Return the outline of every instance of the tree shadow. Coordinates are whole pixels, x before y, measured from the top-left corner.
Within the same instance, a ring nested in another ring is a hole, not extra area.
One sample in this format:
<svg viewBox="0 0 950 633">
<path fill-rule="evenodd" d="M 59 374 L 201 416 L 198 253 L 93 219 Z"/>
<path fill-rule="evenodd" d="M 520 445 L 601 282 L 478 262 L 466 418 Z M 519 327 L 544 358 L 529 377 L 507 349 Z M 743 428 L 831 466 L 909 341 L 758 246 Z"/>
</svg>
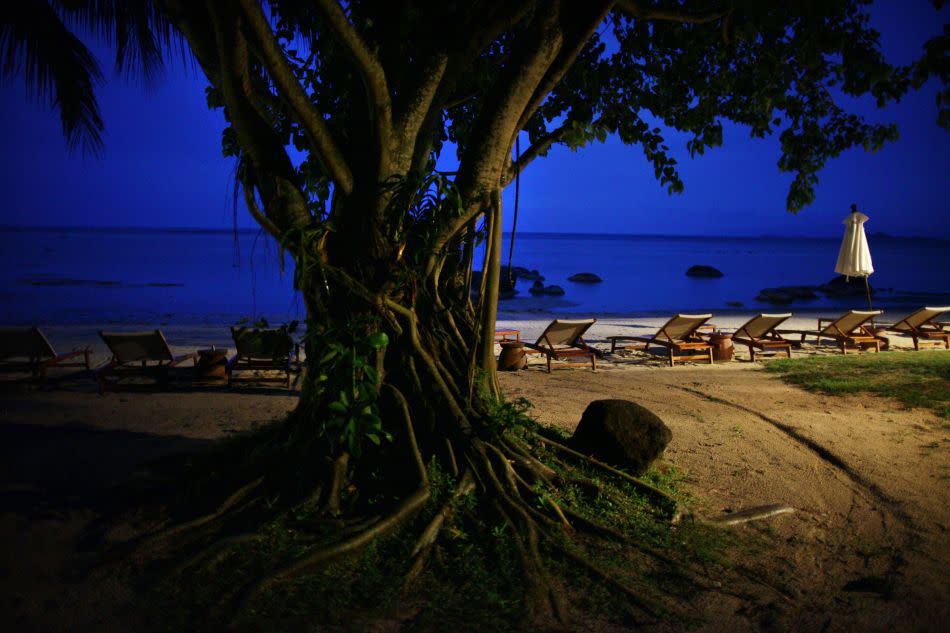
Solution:
<svg viewBox="0 0 950 633">
<path fill-rule="evenodd" d="M 208 440 L 116 430 L 104 430 L 77 424 L 52 426 L 10 423 L 0 425 L 0 507 L 32 520 L 62 518 L 74 511 L 86 509 L 99 513 L 107 513 L 128 502 L 128 492 L 120 492 L 122 485 L 135 475 L 162 460 L 194 452 L 211 444 Z"/>
</svg>

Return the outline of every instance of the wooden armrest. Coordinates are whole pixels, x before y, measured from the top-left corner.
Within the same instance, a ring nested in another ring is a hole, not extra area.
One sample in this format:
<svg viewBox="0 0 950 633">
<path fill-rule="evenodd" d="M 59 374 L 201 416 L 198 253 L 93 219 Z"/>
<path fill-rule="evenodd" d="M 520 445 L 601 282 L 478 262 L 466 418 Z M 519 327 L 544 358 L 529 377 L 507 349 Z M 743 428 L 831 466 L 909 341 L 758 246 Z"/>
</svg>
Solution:
<svg viewBox="0 0 950 633">
<path fill-rule="evenodd" d="M 185 354 L 173 358 L 169 366 L 173 367 L 178 365 L 184 362 L 189 359 L 192 359 L 193 364 L 197 364 L 198 355 L 196 351 L 191 353 Z"/>
</svg>

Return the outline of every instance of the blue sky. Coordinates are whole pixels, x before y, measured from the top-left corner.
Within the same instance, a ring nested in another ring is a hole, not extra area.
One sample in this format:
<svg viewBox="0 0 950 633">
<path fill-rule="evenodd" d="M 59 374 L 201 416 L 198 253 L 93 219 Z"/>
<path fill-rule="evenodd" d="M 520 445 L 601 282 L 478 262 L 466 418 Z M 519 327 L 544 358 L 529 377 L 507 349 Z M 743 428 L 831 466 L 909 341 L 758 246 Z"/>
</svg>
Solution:
<svg viewBox="0 0 950 633">
<path fill-rule="evenodd" d="M 874 155 L 852 149 L 822 170 L 816 201 L 796 216 L 784 211 L 789 175 L 777 171 L 778 144 L 776 139 L 754 140 L 741 127 L 726 127 L 724 146 L 690 160 L 682 137 L 670 136 L 687 191 L 671 197 L 654 180 L 652 170 L 638 147 L 625 147 L 615 139 L 574 152 L 558 147 L 522 175 L 519 230 L 600 233 L 707 235 L 783 234 L 833 237 L 841 234 L 840 222 L 852 201 L 871 217 L 867 230 L 892 234 L 950 237 L 950 133 L 936 126 L 935 83 L 882 112 L 869 103 L 857 102 L 854 108 L 874 120 L 897 122 L 902 138 Z M 98 159 L 67 151 L 56 115 L 30 101 L 20 80 L 0 85 L 0 135 L 3 144 L 0 186 L 6 194 L 0 225 L 230 227 L 233 161 L 220 155 L 221 113 L 207 110 L 204 95 L 205 81 L 195 72 L 172 67 L 150 92 L 113 76 L 110 56 L 100 58 L 108 79 L 98 94 L 106 129 L 104 157 Z M 927 0 L 890 1 L 876 3 L 872 12 L 873 24 L 881 33 L 885 52 L 895 63 L 906 63 L 919 54 L 921 42 L 938 33 L 950 14 L 950 6 L 936 13 Z M 505 193 L 506 225 L 510 226 L 514 186 Z M 239 226 L 255 226 L 243 207 L 239 207 Z"/>
</svg>

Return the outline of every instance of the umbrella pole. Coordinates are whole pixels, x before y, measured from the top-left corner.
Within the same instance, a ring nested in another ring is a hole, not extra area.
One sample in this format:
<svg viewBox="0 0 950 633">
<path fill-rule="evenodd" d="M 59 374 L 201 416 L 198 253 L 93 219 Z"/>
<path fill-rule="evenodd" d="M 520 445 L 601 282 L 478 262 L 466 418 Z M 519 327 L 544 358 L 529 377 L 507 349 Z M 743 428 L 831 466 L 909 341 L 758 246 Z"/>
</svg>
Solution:
<svg viewBox="0 0 950 633">
<path fill-rule="evenodd" d="M 868 279 L 868 275 L 864 275 L 864 282 L 865 284 L 867 301 L 868 301 L 869 310 L 873 310 L 871 295 L 869 287 Z"/>
</svg>

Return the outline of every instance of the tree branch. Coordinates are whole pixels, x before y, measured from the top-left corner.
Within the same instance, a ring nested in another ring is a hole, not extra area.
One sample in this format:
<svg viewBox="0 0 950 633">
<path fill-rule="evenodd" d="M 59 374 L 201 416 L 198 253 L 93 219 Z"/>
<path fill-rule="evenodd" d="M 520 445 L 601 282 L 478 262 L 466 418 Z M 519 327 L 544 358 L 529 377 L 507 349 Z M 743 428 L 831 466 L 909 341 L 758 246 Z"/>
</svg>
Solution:
<svg viewBox="0 0 950 633">
<path fill-rule="evenodd" d="M 306 224 L 310 219 L 307 202 L 296 183 L 296 173 L 280 138 L 253 106 L 242 79 L 243 69 L 248 63 L 247 42 L 240 31 L 240 17 L 232 4 L 210 2 L 208 5 L 220 69 L 216 76 L 228 115 L 243 149 L 252 162 L 256 173 L 256 184 L 260 192 L 269 218 L 281 232 Z"/>
<path fill-rule="evenodd" d="M 512 161 L 502 182 L 503 187 L 508 185 L 514 178 L 517 174 L 522 172 L 532 161 L 546 153 L 552 145 L 562 139 L 571 128 L 569 120 L 562 125 L 550 131 L 539 139 L 524 152 L 517 161 Z"/>
<path fill-rule="evenodd" d="M 387 160 L 389 144 L 392 134 L 392 103 L 384 69 L 377 58 L 349 20 L 337 0 L 315 0 L 314 5 L 335 37 L 342 46 L 354 64 L 363 82 L 367 95 L 367 102 L 378 137 L 380 160 Z"/>
<path fill-rule="evenodd" d="M 525 126 L 530 118 L 573 65 L 598 26 L 608 14 L 613 4 L 612 0 L 602 0 L 595 5 L 585 4 L 579 8 L 569 4 L 572 12 L 561 12 L 560 23 L 564 36 L 564 40 L 555 59 L 534 91 L 519 119 L 516 135 Z M 511 144 L 515 141 L 512 135 Z"/>
<path fill-rule="evenodd" d="M 296 78 L 267 21 L 258 3 L 254 0 L 240 0 L 244 15 L 258 45 L 261 55 L 261 60 L 309 138 L 325 170 L 345 194 L 351 192 L 353 187 L 353 176 L 322 115 L 316 108 Z"/>
<path fill-rule="evenodd" d="M 667 21 L 688 24 L 705 24 L 719 20 L 729 14 L 727 10 L 711 13 L 696 15 L 671 10 L 643 6 L 635 0 L 616 0 L 616 8 L 622 12 L 634 18 L 650 21 Z"/>
</svg>

